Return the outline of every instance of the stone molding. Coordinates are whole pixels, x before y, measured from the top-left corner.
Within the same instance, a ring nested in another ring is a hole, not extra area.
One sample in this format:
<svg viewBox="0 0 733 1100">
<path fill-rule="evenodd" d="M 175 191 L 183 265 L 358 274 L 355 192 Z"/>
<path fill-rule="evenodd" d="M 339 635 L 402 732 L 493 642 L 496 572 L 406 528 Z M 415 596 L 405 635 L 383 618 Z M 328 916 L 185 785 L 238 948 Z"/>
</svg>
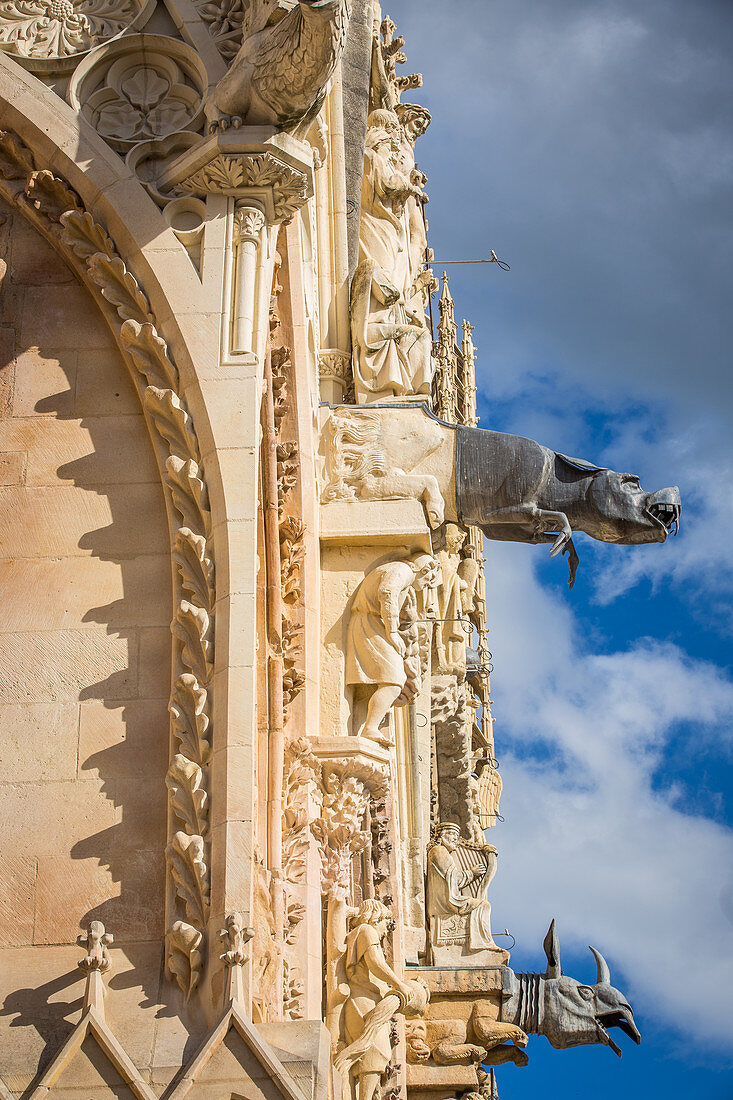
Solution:
<svg viewBox="0 0 733 1100">
<path fill-rule="evenodd" d="M 170 883 L 167 923 L 167 967 L 188 997 L 199 983 L 203 962 L 201 947 L 208 917 L 209 901 L 207 762 L 210 754 L 210 684 L 213 672 L 214 566 L 211 540 L 212 528 L 207 489 L 198 439 L 174 362 L 159 331 L 146 294 L 117 251 L 114 242 L 63 178 L 46 169 L 37 169 L 33 152 L 11 131 L 0 132 L 0 192 L 37 227 L 76 272 L 93 295 L 110 326 L 136 383 L 158 458 L 173 525 L 172 555 L 178 582 L 174 599 L 175 679 L 170 702 L 173 740 L 178 744 L 168 774 L 173 835 L 167 849 Z"/>
<path fill-rule="evenodd" d="M 313 151 L 310 146 L 270 127 L 243 127 L 238 130 L 220 131 L 183 152 L 165 167 L 156 181 L 157 188 L 163 193 L 205 195 L 210 193 L 231 195 L 246 200 L 248 205 L 261 207 L 269 225 L 287 220 L 313 196 Z"/>
</svg>

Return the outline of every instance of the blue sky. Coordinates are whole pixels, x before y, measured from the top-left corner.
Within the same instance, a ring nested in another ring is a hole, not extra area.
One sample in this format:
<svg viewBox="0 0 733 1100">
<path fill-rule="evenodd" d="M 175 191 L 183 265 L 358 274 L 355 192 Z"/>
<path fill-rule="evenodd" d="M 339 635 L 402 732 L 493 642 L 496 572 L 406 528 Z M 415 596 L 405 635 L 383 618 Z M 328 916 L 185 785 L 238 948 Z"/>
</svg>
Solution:
<svg viewBox="0 0 733 1100">
<path fill-rule="evenodd" d="M 425 86 L 402 97 L 429 107 L 434 121 L 416 151 L 428 178 L 430 241 L 437 259 L 485 257 L 492 248 L 512 265 L 509 273 L 490 266 L 449 268 L 457 315 L 475 323 L 481 425 L 531 436 L 557 449 L 640 475 L 647 490 L 678 483 L 684 500 L 680 536 L 661 546 L 622 548 L 576 539 L 581 561 L 575 589 L 567 592 L 565 563 L 548 559 L 547 548 L 486 543 L 495 733 L 504 782 L 503 823 L 493 830 L 501 861 L 491 895 L 495 928 L 509 927 L 518 940 L 511 959 L 516 969 L 540 968 L 542 940 L 551 916 L 557 917 L 565 971 L 587 981 L 595 975 L 589 942 L 607 956 L 615 984 L 631 998 L 645 1042 L 637 1049 L 622 1036 L 623 1061 L 602 1047 L 555 1053 L 542 1038 L 531 1041 L 529 1068 L 499 1067 L 501 1100 L 543 1096 L 732 1098 L 733 1090 L 733 499 L 731 317 L 733 297 L 733 6 L 713 0 L 455 0 L 398 0 L 386 9 L 406 37 L 407 71 L 423 71 Z"/>
</svg>

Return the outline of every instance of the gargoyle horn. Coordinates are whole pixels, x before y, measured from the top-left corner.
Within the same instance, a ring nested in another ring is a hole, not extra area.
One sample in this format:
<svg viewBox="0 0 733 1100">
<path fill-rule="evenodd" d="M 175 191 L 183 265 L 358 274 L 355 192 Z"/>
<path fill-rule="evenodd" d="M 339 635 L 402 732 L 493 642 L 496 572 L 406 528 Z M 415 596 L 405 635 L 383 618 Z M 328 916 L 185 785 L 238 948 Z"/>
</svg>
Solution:
<svg viewBox="0 0 733 1100">
<path fill-rule="evenodd" d="M 561 974 L 559 941 L 554 918 L 553 918 L 543 943 L 544 949 L 548 962 L 545 978 L 559 978 Z"/>
<path fill-rule="evenodd" d="M 596 984 L 611 984 L 610 969 L 605 959 L 593 946 L 588 947 L 594 955 L 597 965 L 597 980 Z"/>
</svg>

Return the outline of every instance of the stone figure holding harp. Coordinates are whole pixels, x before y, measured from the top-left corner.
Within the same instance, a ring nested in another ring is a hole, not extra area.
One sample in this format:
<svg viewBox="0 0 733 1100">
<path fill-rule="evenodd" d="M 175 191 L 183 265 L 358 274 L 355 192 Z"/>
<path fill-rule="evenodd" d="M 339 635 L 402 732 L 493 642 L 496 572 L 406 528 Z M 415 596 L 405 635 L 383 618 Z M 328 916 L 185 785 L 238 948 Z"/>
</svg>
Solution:
<svg viewBox="0 0 733 1100">
<path fill-rule="evenodd" d="M 461 842 L 459 825 L 444 821 L 438 827 L 435 839 L 429 849 L 427 859 L 427 908 L 430 921 L 431 943 L 436 962 L 459 961 L 467 955 L 473 956 L 478 952 L 491 952 L 495 963 L 497 955 L 506 955 L 494 942 L 490 925 L 491 906 L 485 895 L 496 871 L 498 854 L 493 846 Z"/>
</svg>

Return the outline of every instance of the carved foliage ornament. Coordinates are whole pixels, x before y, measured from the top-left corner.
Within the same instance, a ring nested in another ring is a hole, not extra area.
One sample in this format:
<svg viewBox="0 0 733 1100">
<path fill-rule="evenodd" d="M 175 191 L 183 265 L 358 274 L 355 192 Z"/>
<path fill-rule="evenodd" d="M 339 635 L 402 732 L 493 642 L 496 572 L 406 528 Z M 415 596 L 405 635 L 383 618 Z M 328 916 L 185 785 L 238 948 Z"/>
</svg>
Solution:
<svg viewBox="0 0 733 1100">
<path fill-rule="evenodd" d="M 173 736 L 177 747 L 167 777 L 172 813 L 172 837 L 166 852 L 176 901 L 167 920 L 168 968 L 188 996 L 198 984 L 203 964 L 202 946 L 209 907 L 207 762 L 210 754 L 210 688 L 213 644 L 214 568 L 211 547 L 211 517 L 197 436 L 166 343 L 158 334 L 146 295 L 124 263 L 104 228 L 91 217 L 67 182 L 45 170 L 37 170 L 30 150 L 14 134 L 0 131 L 0 192 L 13 204 L 21 208 L 29 219 L 62 254 L 94 295 L 119 338 L 120 347 L 141 384 L 144 411 L 164 468 L 163 482 L 179 522 L 172 551 L 180 583 L 174 601 L 175 656 L 177 671 L 170 703 Z"/>
<path fill-rule="evenodd" d="M 10 53 L 29 68 L 51 71 L 73 67 L 80 55 L 95 46 L 143 23 L 155 6 L 150 0 L 3 0 L 0 4 L 0 47 Z"/>
<path fill-rule="evenodd" d="M 241 45 L 245 0 L 194 0 L 196 9 L 207 28 L 223 58 L 229 62 L 235 57 Z"/>
<path fill-rule="evenodd" d="M 220 154 L 213 160 L 176 186 L 176 193 L 192 193 L 202 195 L 209 193 L 233 193 L 244 188 L 272 188 L 275 216 L 275 220 L 288 218 L 301 207 L 308 197 L 308 181 L 305 174 L 284 163 L 268 153 L 231 155 Z"/>
</svg>

